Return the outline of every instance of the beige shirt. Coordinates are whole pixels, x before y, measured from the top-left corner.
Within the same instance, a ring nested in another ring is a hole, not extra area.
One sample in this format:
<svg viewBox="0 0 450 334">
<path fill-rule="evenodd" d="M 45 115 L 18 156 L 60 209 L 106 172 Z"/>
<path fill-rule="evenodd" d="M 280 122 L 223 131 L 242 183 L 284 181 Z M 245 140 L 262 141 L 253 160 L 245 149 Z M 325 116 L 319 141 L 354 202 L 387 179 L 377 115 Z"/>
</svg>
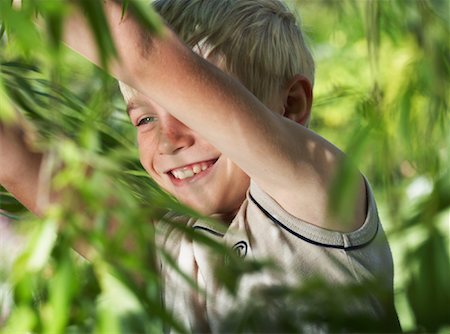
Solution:
<svg viewBox="0 0 450 334">
<path fill-rule="evenodd" d="M 166 257 L 160 257 L 164 287 L 163 299 L 166 307 L 191 332 L 220 332 L 232 330 L 228 326 L 237 317 L 250 305 L 256 309 L 269 310 L 275 322 L 281 317 L 276 312 L 292 314 L 300 329 L 308 328 L 308 321 L 303 317 L 312 309 L 311 300 L 321 299 L 327 304 L 336 306 L 345 314 L 356 315 L 360 312 L 374 320 L 398 323 L 393 305 L 393 265 L 391 253 L 377 213 L 376 205 L 370 188 L 367 184 L 368 207 L 366 220 L 361 228 L 351 233 L 342 233 L 326 230 L 307 223 L 289 214 L 256 185 L 252 182 L 246 199 L 229 227 L 210 221 L 194 219 L 176 218 L 186 226 L 186 233 L 170 224 L 161 222 L 158 226 L 159 243 Z M 188 236 L 189 232 L 206 236 L 229 246 L 242 258 L 254 260 L 269 260 L 276 266 L 266 268 L 260 271 L 243 275 L 239 283 L 236 297 L 231 296 L 223 285 L 218 283 L 215 272 L 217 265 L 226 268 L 227 259 L 219 256 L 200 240 Z M 266 288 L 284 287 L 297 288 L 305 294 L 313 284 L 323 284 L 317 298 L 309 299 L 300 294 L 297 299 L 290 293 L 284 296 L 282 290 L 268 299 L 259 294 Z M 352 298 L 345 288 L 349 285 L 360 286 L 366 282 L 373 284 L 363 289 L 363 297 Z M 181 270 L 182 275 L 165 259 L 171 257 Z M 327 311 L 321 306 L 319 313 Z"/>
</svg>

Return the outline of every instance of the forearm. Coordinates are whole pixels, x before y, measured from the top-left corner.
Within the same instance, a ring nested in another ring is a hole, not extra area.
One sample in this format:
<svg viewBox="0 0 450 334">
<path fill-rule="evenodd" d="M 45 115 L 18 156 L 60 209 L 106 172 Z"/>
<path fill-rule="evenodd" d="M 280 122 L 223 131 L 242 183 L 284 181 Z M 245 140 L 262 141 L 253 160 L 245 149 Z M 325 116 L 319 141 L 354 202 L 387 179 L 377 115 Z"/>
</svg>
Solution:
<svg viewBox="0 0 450 334">
<path fill-rule="evenodd" d="M 4 187 L 24 205 L 31 211 L 37 214 L 42 213 L 37 203 L 39 184 L 39 177 L 41 164 L 44 156 L 38 152 L 34 152 L 26 142 L 24 130 L 18 124 L 8 125 L 0 123 L 0 184 Z"/>
</svg>

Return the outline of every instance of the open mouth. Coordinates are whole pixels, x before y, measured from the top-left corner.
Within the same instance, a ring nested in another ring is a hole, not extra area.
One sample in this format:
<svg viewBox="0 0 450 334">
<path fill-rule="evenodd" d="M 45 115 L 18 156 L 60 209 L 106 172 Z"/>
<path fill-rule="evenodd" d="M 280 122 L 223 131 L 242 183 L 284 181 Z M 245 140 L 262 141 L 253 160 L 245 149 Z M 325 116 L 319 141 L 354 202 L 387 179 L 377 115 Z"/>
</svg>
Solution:
<svg viewBox="0 0 450 334">
<path fill-rule="evenodd" d="M 214 160 L 205 161 L 196 163 L 173 169 L 166 173 L 171 177 L 172 180 L 177 182 L 186 181 L 192 180 L 204 174 L 215 164 L 218 159 L 212 159 Z"/>
</svg>

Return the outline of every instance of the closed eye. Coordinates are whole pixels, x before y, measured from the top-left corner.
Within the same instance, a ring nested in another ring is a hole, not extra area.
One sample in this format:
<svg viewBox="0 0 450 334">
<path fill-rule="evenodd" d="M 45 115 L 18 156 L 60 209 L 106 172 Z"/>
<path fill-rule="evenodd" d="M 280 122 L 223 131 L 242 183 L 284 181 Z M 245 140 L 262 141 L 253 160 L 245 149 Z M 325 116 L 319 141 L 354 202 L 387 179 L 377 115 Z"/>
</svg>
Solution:
<svg viewBox="0 0 450 334">
<path fill-rule="evenodd" d="M 138 127 L 143 125 L 155 122 L 157 119 L 156 117 L 148 116 L 146 117 L 142 117 L 144 118 L 140 119 L 136 126 Z"/>
</svg>

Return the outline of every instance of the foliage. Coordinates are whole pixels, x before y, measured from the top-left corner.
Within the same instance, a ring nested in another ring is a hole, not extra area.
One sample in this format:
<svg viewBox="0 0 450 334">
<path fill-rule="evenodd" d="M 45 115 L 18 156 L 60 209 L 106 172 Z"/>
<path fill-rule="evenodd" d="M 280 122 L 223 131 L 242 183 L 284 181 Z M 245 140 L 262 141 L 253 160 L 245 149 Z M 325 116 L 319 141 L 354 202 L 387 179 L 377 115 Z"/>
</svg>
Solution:
<svg viewBox="0 0 450 334">
<path fill-rule="evenodd" d="M 25 234 L 27 248 L 15 261 L 11 270 L 0 261 L 0 283 L 8 270 L 8 282 L 14 286 L 14 309 L 1 332 L 159 332 L 163 322 L 181 331 L 185 331 L 160 305 L 160 284 L 155 264 L 154 229 L 148 220 L 161 218 L 168 210 L 183 214 L 196 215 L 159 189 L 144 172 L 138 162 L 133 128 L 128 121 L 114 80 L 61 46 L 61 28 L 67 9 L 63 1 L 25 1 L 22 11 L 11 10 L 10 0 L 0 0 L 0 119 L 12 118 L 17 108 L 32 121 L 40 139 L 34 145 L 51 152 L 48 172 L 64 200 L 39 219 L 31 216 L 4 190 L 0 192 L 0 209 L 7 211 L 10 218 L 20 218 L 17 229 Z M 316 58 L 317 70 L 312 128 L 348 153 L 370 181 L 375 191 L 383 223 L 387 230 L 395 261 L 397 306 L 403 330 L 436 332 L 450 328 L 448 309 L 450 297 L 447 285 L 450 280 L 450 229 L 449 112 L 450 44 L 446 43 L 450 28 L 449 3 L 445 0 L 356 1 L 305 0 L 291 3 L 300 9 Z M 87 13 L 105 64 L 115 53 L 100 10 L 93 1 L 80 1 Z M 292 294 L 293 298 L 323 298 L 333 293 L 317 283 L 295 292 L 275 288 L 262 293 L 271 298 Z M 257 317 L 259 303 L 242 315 L 235 331 L 268 330 L 270 324 Z M 139 1 L 126 1 L 150 29 L 157 30 L 158 24 L 153 13 Z M 225 284 L 233 291 L 240 273 L 257 270 L 264 264 L 243 264 L 236 260 L 233 277 L 225 276 Z M 39 31 L 32 22 L 37 10 L 45 20 L 44 32 Z M 300 329 L 280 316 L 277 324 L 289 331 Z M 336 187 L 347 188 L 349 180 L 344 169 Z M 210 240 L 201 239 L 205 244 L 218 252 L 228 251 Z M 355 321 L 353 330 L 374 330 Z M 89 257 L 89 262 L 71 250 L 75 247 Z M 311 291 L 323 291 L 311 297 Z"/>
<path fill-rule="evenodd" d="M 450 278 L 449 237 L 450 229 L 449 112 L 450 44 L 447 39 L 450 29 L 450 5 L 448 1 L 369 1 L 307 1 L 301 4 L 304 20 L 313 42 L 318 66 L 315 109 L 312 127 L 336 144 L 351 156 L 370 181 L 375 191 L 382 221 L 387 229 L 395 264 L 395 280 L 397 309 L 404 330 L 418 330 L 435 331 L 449 327 L 450 317 L 447 308 L 450 298 L 446 283 Z"/>
</svg>

